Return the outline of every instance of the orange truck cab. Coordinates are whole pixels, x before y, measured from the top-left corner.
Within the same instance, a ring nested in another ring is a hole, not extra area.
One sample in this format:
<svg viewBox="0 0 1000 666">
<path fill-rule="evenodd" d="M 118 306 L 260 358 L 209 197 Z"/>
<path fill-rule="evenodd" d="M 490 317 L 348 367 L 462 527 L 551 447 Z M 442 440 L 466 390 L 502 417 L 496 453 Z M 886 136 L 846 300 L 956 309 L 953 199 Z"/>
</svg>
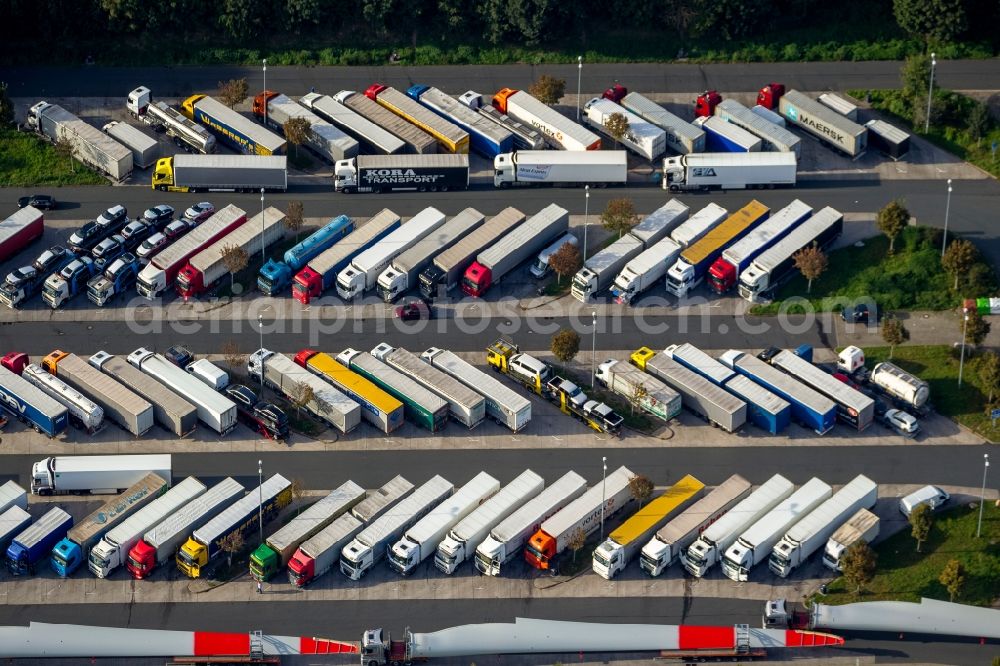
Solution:
<svg viewBox="0 0 1000 666">
<path fill-rule="evenodd" d="M 264 117 L 266 111 L 267 103 L 271 98 L 276 97 L 279 93 L 273 91 L 265 90 L 255 96 L 252 103 L 252 111 L 255 116 L 259 118 Z"/>
<path fill-rule="evenodd" d="M 525 550 L 525 559 L 532 566 L 538 569 L 545 570 L 549 569 L 551 560 L 557 555 L 556 550 L 556 539 L 543 531 L 540 528 L 530 539 Z"/>
<path fill-rule="evenodd" d="M 518 92 L 520 92 L 516 89 L 508 88 L 503 88 L 495 94 L 492 100 L 492 104 L 499 112 L 506 114 L 507 112 L 507 99 Z"/>
<path fill-rule="evenodd" d="M 70 354 L 59 350 L 55 350 L 44 357 L 42 361 L 42 367 L 52 375 L 57 375 L 57 368 L 59 361 L 68 356 Z"/>
</svg>

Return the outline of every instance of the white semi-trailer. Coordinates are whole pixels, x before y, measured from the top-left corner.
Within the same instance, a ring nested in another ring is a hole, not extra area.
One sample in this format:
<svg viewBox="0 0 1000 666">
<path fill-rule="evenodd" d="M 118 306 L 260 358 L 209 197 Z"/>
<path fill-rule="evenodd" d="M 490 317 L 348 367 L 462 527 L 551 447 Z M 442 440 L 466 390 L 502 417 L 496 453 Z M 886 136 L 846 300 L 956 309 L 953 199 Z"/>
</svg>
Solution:
<svg viewBox="0 0 1000 666">
<path fill-rule="evenodd" d="M 662 188 L 671 192 L 784 187 L 796 185 L 797 158 L 794 152 L 754 152 L 750 153 L 700 153 L 664 158 Z"/>
</svg>

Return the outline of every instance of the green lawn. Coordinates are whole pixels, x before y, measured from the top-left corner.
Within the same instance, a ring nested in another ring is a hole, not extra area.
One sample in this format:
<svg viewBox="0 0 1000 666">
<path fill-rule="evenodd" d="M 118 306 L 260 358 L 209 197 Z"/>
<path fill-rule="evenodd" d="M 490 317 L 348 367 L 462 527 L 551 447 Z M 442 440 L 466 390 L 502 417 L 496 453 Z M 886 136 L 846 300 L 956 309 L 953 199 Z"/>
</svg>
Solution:
<svg viewBox="0 0 1000 666">
<path fill-rule="evenodd" d="M 975 538 L 979 509 L 977 501 L 974 506 L 964 505 L 956 507 L 936 516 L 929 540 L 922 545 L 923 553 L 918 553 L 908 526 L 877 546 L 878 564 L 875 578 L 866 588 L 860 598 L 847 589 L 842 578 L 830 584 L 827 596 L 816 597 L 821 603 L 839 604 L 857 601 L 893 600 L 918 601 L 922 597 L 949 600 L 948 592 L 937 580 L 948 560 L 958 559 L 966 569 L 964 589 L 955 601 L 989 607 L 1000 595 L 1000 509 L 991 502 L 985 503 L 981 538 Z"/>
<path fill-rule="evenodd" d="M 10 129 L 0 129 L 0 187 L 64 186 L 79 185 L 108 185 L 107 180 L 79 162 L 59 157 L 52 145 L 33 134 L 20 132 Z"/>
</svg>

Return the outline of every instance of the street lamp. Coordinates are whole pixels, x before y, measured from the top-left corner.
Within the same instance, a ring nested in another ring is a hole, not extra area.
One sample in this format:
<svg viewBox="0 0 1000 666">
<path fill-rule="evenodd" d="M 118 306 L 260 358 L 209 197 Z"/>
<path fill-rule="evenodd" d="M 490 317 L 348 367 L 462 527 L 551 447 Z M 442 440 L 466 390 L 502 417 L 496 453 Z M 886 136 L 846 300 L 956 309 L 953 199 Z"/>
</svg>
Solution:
<svg viewBox="0 0 1000 666">
<path fill-rule="evenodd" d="M 929 82 L 929 89 L 927 105 L 927 111 L 925 119 L 925 134 L 929 132 L 929 124 L 931 109 L 932 95 L 935 69 L 936 65 L 936 55 L 933 51 L 931 54 L 931 68 Z"/>
<path fill-rule="evenodd" d="M 963 335 L 960 360 L 960 369 L 958 379 L 958 386 L 960 389 L 962 385 L 964 366 L 964 361 L 966 341 L 966 333 L 969 316 L 968 311 L 964 311 Z"/>
<path fill-rule="evenodd" d="M 606 455 L 602 459 L 603 470 L 602 475 L 602 501 L 601 510 L 600 533 L 600 542 L 603 543 L 606 498 L 606 473 L 607 469 L 606 460 Z"/>
<path fill-rule="evenodd" d="M 587 255 L 589 220 L 589 185 L 585 185 L 585 228 L 583 252 L 582 258 L 585 263 Z"/>
<path fill-rule="evenodd" d="M 265 207 L 265 189 L 262 187 L 260 191 L 261 195 L 261 243 L 262 265 L 266 263 L 265 250 L 265 217 L 264 213 Z"/>
<path fill-rule="evenodd" d="M 582 66 L 582 56 L 578 56 L 578 79 L 577 102 L 577 108 L 576 119 L 578 123 L 580 120 L 581 108 L 581 88 Z"/>
<path fill-rule="evenodd" d="M 263 73 L 263 86 L 264 90 L 263 92 L 267 90 L 266 83 L 266 68 L 267 62 L 266 58 L 262 60 L 263 65 L 262 69 Z M 267 125 L 267 104 L 265 100 L 263 111 L 264 111 L 264 117 L 263 117 L 265 128 Z"/>
<path fill-rule="evenodd" d="M 259 533 L 260 543 L 264 544 L 263 533 L 262 508 L 262 461 L 258 459 L 258 475 L 259 479 L 258 492 L 258 513 Z"/>
<path fill-rule="evenodd" d="M 597 329 L 596 316 L 596 311 L 592 311 L 592 342 L 591 373 L 591 384 L 592 390 L 596 385 L 595 367 L 596 349 L 596 333 Z"/>
<path fill-rule="evenodd" d="M 946 209 L 944 223 L 944 231 L 941 255 L 943 260 L 946 248 L 950 208 L 950 202 L 952 191 L 952 179 L 948 179 L 947 183 L 948 185 L 947 190 Z"/>
<path fill-rule="evenodd" d="M 981 497 L 979 514 L 977 528 L 977 538 L 979 538 L 981 534 L 981 525 L 982 521 L 986 479 L 989 466 L 989 458 L 988 453 L 984 455 L 984 463 L 983 480 L 981 490 Z"/>
<path fill-rule="evenodd" d="M 258 325 L 260 344 L 259 349 L 264 350 L 263 341 L 262 318 L 262 314 L 258 314 Z M 264 395 L 264 376 L 263 365 L 261 368 L 261 373 L 260 377 L 261 381 L 261 393 L 260 398 L 263 399 Z"/>
</svg>

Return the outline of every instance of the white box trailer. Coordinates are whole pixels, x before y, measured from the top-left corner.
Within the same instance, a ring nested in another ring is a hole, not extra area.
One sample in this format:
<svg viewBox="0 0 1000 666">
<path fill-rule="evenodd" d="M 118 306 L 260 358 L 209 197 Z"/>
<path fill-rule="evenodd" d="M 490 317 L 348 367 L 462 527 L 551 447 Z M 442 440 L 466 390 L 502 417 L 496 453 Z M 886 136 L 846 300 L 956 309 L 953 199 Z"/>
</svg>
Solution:
<svg viewBox="0 0 1000 666">
<path fill-rule="evenodd" d="M 683 406 L 707 421 L 731 433 L 740 429 L 746 421 L 747 404 L 676 361 L 666 353 L 657 353 L 651 357 L 645 359 L 643 370 L 656 377 L 681 394 Z"/>
<path fill-rule="evenodd" d="M 337 293 L 343 300 L 349 300 L 375 286 L 379 276 L 392 260 L 421 241 L 425 237 L 445 223 L 447 217 L 436 208 L 428 207 L 382 239 L 374 246 L 354 257 L 350 265 L 338 274 L 336 282 Z"/>
<path fill-rule="evenodd" d="M 365 523 L 369 523 L 381 515 L 394 504 L 408 495 L 414 488 L 413 484 L 401 475 L 397 475 L 377 490 L 373 492 L 365 499 L 351 509 L 351 514 Z"/>
<path fill-rule="evenodd" d="M 638 116 L 664 130 L 666 145 L 679 154 L 685 154 L 701 152 L 705 151 L 705 132 L 700 128 L 680 118 L 644 96 L 636 92 L 630 92 L 621 101 L 621 105 Z"/>
<path fill-rule="evenodd" d="M 629 262 L 615 279 L 612 294 L 617 303 L 624 304 L 630 303 L 645 290 L 654 284 L 661 282 L 666 272 L 682 251 L 682 247 L 671 238 L 664 238 Z"/>
<path fill-rule="evenodd" d="M 73 147 L 73 157 L 107 175 L 117 181 L 122 181 L 129 177 L 133 170 L 133 158 L 132 151 L 60 106 L 42 101 L 32 106 L 28 111 L 27 126 L 50 139 L 54 143 L 61 140 L 68 141 Z"/>
<path fill-rule="evenodd" d="M 837 405 L 838 418 L 862 431 L 874 421 L 874 400 L 861 392 L 842 382 L 823 370 L 788 350 L 783 350 L 769 360 L 772 365 L 784 371 L 834 401 Z"/>
<path fill-rule="evenodd" d="M 624 150 L 612 151 L 519 151 L 497 155 L 494 159 L 494 186 L 500 188 L 515 186 L 554 185 L 592 185 L 596 187 L 626 183 L 628 173 L 627 154 Z"/>
<path fill-rule="evenodd" d="M 539 494 L 543 489 L 545 484 L 541 476 L 529 469 L 522 473 L 453 527 L 438 547 L 434 560 L 435 566 L 445 574 L 452 574 L 462 562 L 473 558 L 477 548 L 489 535 L 492 529 L 527 502 Z"/>
<path fill-rule="evenodd" d="M 775 545 L 787 531 L 832 495 L 832 487 L 819 479 L 814 477 L 777 505 L 743 532 L 736 541 L 727 550 L 722 560 L 722 572 L 733 581 L 744 582 L 749 581 L 749 573 L 752 568 L 769 557 Z"/>
<path fill-rule="evenodd" d="M 788 121 L 853 158 L 860 156 L 867 148 L 867 128 L 853 121 L 796 90 L 789 90 L 779 99 L 779 111 Z"/>
<path fill-rule="evenodd" d="M 112 121 L 102 128 L 105 133 L 114 138 L 131 151 L 133 155 L 133 165 L 142 168 L 147 168 L 153 165 L 159 156 L 159 142 L 138 129 L 124 122 Z"/>
<path fill-rule="evenodd" d="M 658 576 L 671 566 L 702 532 L 719 519 L 734 506 L 750 494 L 752 484 L 740 475 L 734 474 L 721 484 L 661 528 L 642 548 L 640 555 L 640 569 L 653 577 Z"/>
<path fill-rule="evenodd" d="M 404 152 L 406 145 L 404 141 L 330 96 L 317 93 L 308 93 L 299 99 L 303 105 L 350 135 L 377 154 L 392 154 Z"/>
<path fill-rule="evenodd" d="M 12 506 L 9 508 L 0 512 L 0 552 L 6 553 L 7 548 L 10 544 L 14 537 L 21 533 L 31 524 L 32 518 L 30 514 L 24 509 L 18 506 Z"/>
<path fill-rule="evenodd" d="M 555 204 L 550 204 L 486 249 L 479 253 L 475 261 L 468 269 L 465 276 L 467 282 L 470 272 L 477 272 L 477 278 L 482 278 L 482 283 L 477 279 L 474 289 L 463 281 L 463 290 L 470 295 L 479 295 L 492 285 L 498 283 L 510 272 L 536 254 L 553 239 L 567 232 L 569 225 L 569 214 L 567 210 Z M 479 293 L 471 294 L 470 289 Z"/>
<path fill-rule="evenodd" d="M 0 487 L 0 513 L 4 513 L 9 509 L 16 506 L 26 510 L 28 504 L 27 491 L 12 480 L 9 480 Z"/>
<path fill-rule="evenodd" d="M 656 125 L 632 113 L 627 109 L 608 99 L 596 97 L 584 104 L 584 123 L 610 136 L 605 124 L 612 115 L 617 114 L 624 116 L 628 123 L 628 130 L 619 142 L 641 156 L 649 160 L 654 160 L 664 153 L 666 149 L 666 132 Z"/>
<path fill-rule="evenodd" d="M 595 151 L 601 149 L 601 139 L 597 135 L 541 102 L 526 92 L 506 88 L 499 91 L 493 98 L 493 106 L 503 113 L 521 122 L 538 129 L 554 148 L 569 151 Z"/>
<path fill-rule="evenodd" d="M 804 563 L 811 555 L 824 546 L 833 533 L 859 509 L 872 509 L 878 498 L 878 488 L 876 483 L 864 475 L 858 475 L 791 528 L 787 532 L 773 549 L 769 561 L 770 571 L 785 579 L 798 566 Z"/>
<path fill-rule="evenodd" d="M 433 136 L 389 110 L 363 94 L 347 90 L 336 93 L 332 98 L 405 142 L 406 148 L 404 152 L 418 154 L 432 154 L 437 153 L 437 142 Z"/>
<path fill-rule="evenodd" d="M 715 116 L 744 129 L 762 140 L 762 150 L 774 152 L 793 152 L 798 157 L 801 153 L 801 141 L 795 134 L 755 113 L 735 100 L 729 99 L 724 99 L 715 108 Z"/>
<path fill-rule="evenodd" d="M 371 351 L 372 356 L 414 380 L 447 402 L 451 418 L 471 429 L 480 424 L 486 416 L 486 399 L 476 391 L 445 372 L 422 360 L 419 356 L 401 348 L 395 348 L 385 343 L 381 343 Z"/>
<path fill-rule="evenodd" d="M 840 560 L 843 554 L 854 545 L 863 539 L 869 545 L 878 537 L 880 528 L 880 520 L 878 516 L 865 508 L 858 510 L 851 518 L 834 532 L 825 546 L 822 561 L 825 566 L 835 571 L 842 571 Z"/>
<path fill-rule="evenodd" d="M 595 378 L 612 391 L 654 416 L 664 421 L 668 421 L 678 416 L 682 407 L 682 400 L 679 394 L 656 377 L 643 372 L 626 362 L 614 360 L 608 360 L 598 366 Z"/>
<path fill-rule="evenodd" d="M 102 407 L 106 416 L 128 432 L 139 438 L 154 425 L 153 406 L 143 398 L 110 376 L 93 367 L 85 360 L 73 354 L 67 354 L 57 350 L 46 356 L 43 362 L 47 369 L 72 387 L 84 393 Z"/>
<path fill-rule="evenodd" d="M 292 119 L 303 119 L 309 124 L 306 146 L 323 159 L 331 163 L 356 156 L 359 148 L 357 141 L 294 100 L 283 94 L 270 94 L 266 90 L 258 99 L 262 96 L 266 98 L 267 114 L 267 124 L 273 129 L 283 131 L 284 124 Z M 255 98 L 254 104 L 256 113 L 257 102 Z"/>
<path fill-rule="evenodd" d="M 197 410 L 194 405 L 156 380 L 132 366 L 121 356 L 112 356 L 103 350 L 90 357 L 88 362 L 94 367 L 104 372 L 146 399 L 153 406 L 154 420 L 163 428 L 179 437 L 184 437 L 195 429 L 198 419 Z"/>
<path fill-rule="evenodd" d="M 674 192 L 784 187 L 796 185 L 797 169 L 797 156 L 791 152 L 720 153 L 712 152 L 664 158 L 662 188 Z"/>
<path fill-rule="evenodd" d="M 643 242 L 630 234 L 626 234 L 585 261 L 583 266 L 573 277 L 571 285 L 571 294 L 579 301 L 586 303 L 599 291 L 608 285 L 627 263 L 645 249 Z"/>
<path fill-rule="evenodd" d="M 31 493 L 42 495 L 57 493 L 88 492 L 92 494 L 116 494 L 142 479 L 149 473 L 155 473 L 169 483 L 172 477 L 171 455 L 167 454 L 146 455 L 53 456 L 33 463 Z"/>
<path fill-rule="evenodd" d="M 817 99 L 817 101 L 839 114 L 854 122 L 858 122 L 858 113 L 859 109 L 857 105 L 840 96 L 833 93 L 822 93 Z"/>
<path fill-rule="evenodd" d="M 96 432 L 104 425 L 104 409 L 95 402 L 59 378 L 51 374 L 40 366 L 36 364 L 29 364 L 22 369 L 21 377 L 26 381 L 54 399 L 68 409 L 71 421 L 91 434 Z"/>
<path fill-rule="evenodd" d="M 129 363 L 195 405 L 199 419 L 204 424 L 221 435 L 225 435 L 236 427 L 237 421 L 236 405 L 231 400 L 208 387 L 205 383 L 176 366 L 161 355 L 140 347 L 127 356 Z"/>
<path fill-rule="evenodd" d="M 531 402 L 521 394 L 514 391 L 491 375 L 471 365 L 450 351 L 432 347 L 420 355 L 422 360 L 462 383 L 468 388 L 482 393 L 485 399 L 485 413 L 499 424 L 504 425 L 514 432 L 518 432 L 526 426 L 531 418 Z"/>
<path fill-rule="evenodd" d="M 262 349 L 264 381 L 275 390 L 289 398 L 294 397 L 300 385 L 310 386 L 314 397 L 303 407 L 307 412 L 345 434 L 357 427 L 361 421 L 361 406 L 339 390 L 326 380 L 296 363 L 285 355 Z"/>
<path fill-rule="evenodd" d="M 718 204 L 710 203 L 671 231 L 670 236 L 683 250 L 694 244 L 728 217 L 728 211 Z"/>
</svg>

